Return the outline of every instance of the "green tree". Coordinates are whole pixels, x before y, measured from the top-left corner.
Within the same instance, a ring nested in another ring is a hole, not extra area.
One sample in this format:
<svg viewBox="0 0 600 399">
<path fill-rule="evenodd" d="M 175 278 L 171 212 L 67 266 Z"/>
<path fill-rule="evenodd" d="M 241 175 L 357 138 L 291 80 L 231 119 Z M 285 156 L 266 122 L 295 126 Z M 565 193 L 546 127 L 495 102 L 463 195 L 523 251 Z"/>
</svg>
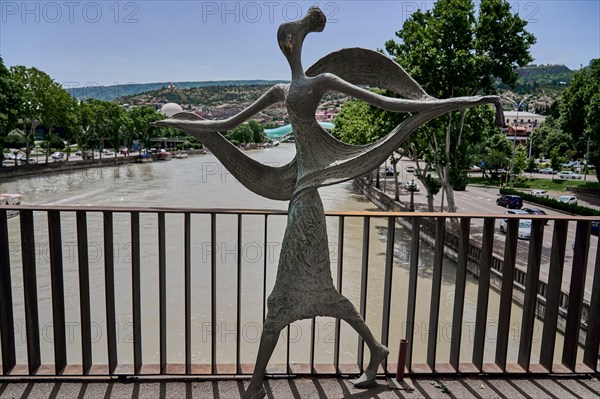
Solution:
<svg viewBox="0 0 600 399">
<path fill-rule="evenodd" d="M 15 79 L 11 72 L 7 69 L 1 57 L 0 58 L 0 164 L 2 161 L 2 155 L 5 144 L 5 140 L 10 132 L 16 128 L 17 122 L 21 111 L 22 101 L 22 88 Z"/>
<path fill-rule="evenodd" d="M 255 143 L 263 143 L 265 140 L 264 129 L 261 124 L 254 120 L 250 120 L 249 122 L 248 120 L 248 125 L 252 131 L 253 132 L 253 136 L 252 141 Z"/>
<path fill-rule="evenodd" d="M 151 139 L 158 130 L 150 125 L 150 123 L 166 118 L 154 109 L 146 106 L 142 106 L 134 108 L 127 113 L 131 122 L 130 127 L 131 135 L 126 135 L 127 146 L 130 148 L 134 139 L 141 141 L 145 148 L 151 147 Z M 160 129 L 161 131 L 166 129 Z"/>
<path fill-rule="evenodd" d="M 589 149 L 589 162 L 595 166 L 597 174 L 600 167 L 600 118 L 598 114 L 600 107 L 600 59 L 593 59 L 588 67 L 582 69 L 576 73 L 569 87 L 564 92 L 559 104 L 560 112 L 560 128 L 571 135 L 578 157 L 585 157 Z"/>
<path fill-rule="evenodd" d="M 481 92 L 487 94 L 495 92 L 495 83 L 498 79 L 510 86 L 515 84 L 517 75 L 514 67 L 526 65 L 532 60 L 529 49 L 535 41 L 534 36 L 525 30 L 526 22 L 517 15 L 510 13 L 510 4 L 503 0 L 484 0 L 480 3 L 479 12 L 476 17 L 474 3 L 470 0 L 438 0 L 432 9 L 425 12 L 418 11 L 411 15 L 396 34 L 400 42 L 389 40 L 385 45 L 386 51 L 418 81 L 430 95 L 441 98 L 474 95 Z M 440 179 L 441 184 L 448 197 L 448 211 L 456 211 L 452 186 L 461 186 L 465 175 L 465 165 L 469 159 L 469 147 L 484 140 L 486 131 L 490 134 L 489 126 L 493 120 L 469 115 L 484 112 L 481 107 L 445 115 L 418 129 L 417 135 L 423 135 L 428 146 L 419 146 L 418 158 L 428 158 Z"/>
</svg>

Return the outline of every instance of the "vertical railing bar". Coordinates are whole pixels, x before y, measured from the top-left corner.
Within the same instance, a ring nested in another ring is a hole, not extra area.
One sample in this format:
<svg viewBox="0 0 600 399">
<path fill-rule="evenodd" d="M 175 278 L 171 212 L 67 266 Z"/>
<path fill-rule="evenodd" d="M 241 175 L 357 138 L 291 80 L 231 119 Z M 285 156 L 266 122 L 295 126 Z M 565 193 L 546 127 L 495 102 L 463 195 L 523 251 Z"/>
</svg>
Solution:
<svg viewBox="0 0 600 399">
<path fill-rule="evenodd" d="M 485 345 L 488 307 L 490 287 L 490 277 L 492 266 L 495 219 L 491 218 L 485 218 L 484 221 L 481 254 L 479 270 L 477 302 L 473 352 L 473 363 L 480 372 L 483 368 L 483 358 Z"/>
<path fill-rule="evenodd" d="M 3 209 L 0 212 L 0 309 L 0 338 L 2 353 L 2 371 L 4 375 L 9 375 L 16 364 L 16 357 L 13 304 L 11 275 L 9 242 L 8 237 L 8 215 L 7 210 Z"/>
<path fill-rule="evenodd" d="M 534 330 L 535 312 L 537 301 L 537 288 L 538 284 L 543 244 L 544 224 L 545 220 L 533 220 L 532 224 L 530 241 L 528 255 L 527 271 L 525 285 L 525 296 L 523 305 L 523 309 L 521 333 L 518 357 L 518 363 L 524 370 L 529 371 L 531 356 L 532 343 Z"/>
<path fill-rule="evenodd" d="M 368 268 L 369 248 L 370 224 L 370 217 L 365 215 L 363 222 L 363 244 L 362 259 L 361 278 L 360 301 L 360 316 L 366 321 L 367 291 Z M 363 372 L 364 354 L 364 339 L 359 334 L 357 357 L 357 363 L 361 373 Z"/>
<path fill-rule="evenodd" d="M 583 305 L 586 277 L 586 271 L 588 259 L 588 251 L 590 242 L 591 222 L 581 220 L 577 222 L 573 258 L 571 279 L 569 291 L 569 299 L 567 307 L 567 317 L 564 336 L 571 338 L 564 340 L 562 359 L 563 365 L 567 366 L 571 371 L 575 371 L 579 341 L 579 330 L 581 318 L 581 312 Z"/>
<path fill-rule="evenodd" d="M 420 218 L 414 217 L 411 220 L 412 228 L 411 237 L 410 260 L 410 266 L 408 288 L 407 312 L 406 327 L 406 338 L 408 342 L 406 361 L 409 372 L 412 372 L 412 356 L 414 345 L 413 341 L 415 322 L 416 304 L 419 259 L 420 241 Z"/>
<path fill-rule="evenodd" d="M 24 301 L 26 324 L 27 354 L 28 360 L 28 370 L 30 375 L 35 374 L 41 364 L 40 355 L 39 319 L 38 310 L 37 285 L 35 247 L 34 228 L 33 211 L 29 210 L 20 211 L 21 243 L 22 253 Z"/>
<path fill-rule="evenodd" d="M 315 346 L 315 341 L 316 317 L 312 317 L 311 324 L 311 333 L 310 354 L 310 361 L 309 359 L 311 374 L 315 372 L 314 364 Z M 289 331 L 288 333 L 288 347 L 289 345 Z M 288 363 L 289 365 L 289 360 Z"/>
<path fill-rule="evenodd" d="M 555 345 L 557 325 L 561 298 L 562 280 L 568 230 L 568 220 L 554 220 L 554 226 L 548 276 L 548 281 L 545 298 L 544 317 L 541 348 L 545 348 L 540 353 L 540 364 L 551 372 L 554 360 Z"/>
<path fill-rule="evenodd" d="M 92 364 L 91 314 L 90 303 L 90 287 L 88 245 L 87 222 L 87 215 L 86 211 L 76 211 L 77 237 L 78 260 L 79 276 L 80 306 L 81 332 L 82 356 L 82 371 L 83 375 L 89 375 Z"/>
<path fill-rule="evenodd" d="M 600 312 L 596 311 L 600 308 L 600 245 L 597 245 L 596 259 L 595 264 L 594 277 L 592 286 L 592 290 L 589 309 L 595 311 L 590 311 L 588 314 L 588 318 L 584 351 L 583 362 L 594 371 L 598 371 L 598 355 L 600 344 Z"/>
<path fill-rule="evenodd" d="M 439 309 L 441 290 L 441 283 L 443 263 L 444 238 L 445 234 L 445 217 L 438 217 L 436 220 L 436 240 L 434 250 L 434 257 L 430 309 L 427 354 L 427 363 L 433 373 L 435 372 L 436 362 L 437 342 L 439 318 Z"/>
<path fill-rule="evenodd" d="M 159 334 L 160 343 L 159 347 L 160 353 L 160 366 L 159 364 L 160 374 L 166 374 L 167 360 L 167 321 L 166 306 L 167 302 L 166 287 L 166 281 L 167 277 L 166 270 L 166 233 L 165 212 L 159 212 L 157 216 L 158 218 L 158 233 L 159 261 Z"/>
<path fill-rule="evenodd" d="M 513 296 L 513 289 L 517 246 L 519 219 L 508 219 L 505 246 L 503 267 L 502 268 L 502 279 L 500 303 L 498 317 L 498 328 L 496 348 L 495 362 L 505 373 L 506 367 L 509 335 L 510 331 L 510 319 Z"/>
<path fill-rule="evenodd" d="M 142 361 L 142 336 L 141 305 L 141 284 L 140 255 L 140 217 L 139 212 L 131 212 L 131 231 L 132 253 L 132 280 L 133 334 L 134 373 L 135 375 L 139 375 L 141 371 Z"/>
<path fill-rule="evenodd" d="M 268 223 L 268 216 L 266 213 L 264 216 L 264 243 L 263 254 L 264 258 L 263 271 L 263 302 L 262 306 L 263 314 L 263 323 L 266 319 L 266 309 L 267 297 L 266 293 L 267 287 L 267 256 L 268 250 L 267 245 L 268 233 L 267 229 Z"/>
<path fill-rule="evenodd" d="M 386 346 L 389 345 L 390 311 L 392 286 L 393 270 L 394 254 L 395 232 L 395 217 L 388 217 L 386 252 L 384 279 L 383 308 L 382 321 L 382 328 L 381 343 Z M 386 357 L 383 364 L 384 372 L 387 373 L 387 369 L 388 361 Z"/>
<path fill-rule="evenodd" d="M 290 362 L 290 324 L 288 324 L 286 328 L 287 332 L 286 349 L 286 371 L 288 375 L 292 374 Z"/>
<path fill-rule="evenodd" d="M 216 331 L 217 327 L 217 316 L 216 312 L 217 304 L 217 294 L 216 290 L 217 286 L 216 271 L 216 262 L 217 258 L 216 249 L 216 215 L 213 211 L 211 214 L 211 289 L 211 332 L 212 330 L 211 339 L 211 374 L 217 374 L 217 335 Z"/>
<path fill-rule="evenodd" d="M 47 211 L 48 225 L 48 230 L 50 257 L 52 297 L 53 329 L 55 371 L 57 375 L 62 374 L 67 364 L 65 320 L 64 281 L 62 248 L 61 225 L 61 217 L 59 211 Z"/>
<path fill-rule="evenodd" d="M 241 298 L 242 276 L 242 214 L 239 212 L 237 223 L 237 290 L 236 323 L 236 374 L 240 375 L 242 371 L 241 368 L 240 350 L 241 340 Z"/>
<path fill-rule="evenodd" d="M 461 342 L 463 325 L 463 318 L 466 283 L 467 268 L 470 234 L 470 225 L 471 219 L 466 217 L 461 219 L 460 224 L 458 250 L 458 257 L 456 277 L 456 283 L 454 301 L 454 308 L 450 352 L 450 362 L 456 372 L 459 372 Z"/>
<path fill-rule="evenodd" d="M 343 258 L 344 236 L 344 227 L 345 221 L 344 216 L 339 216 L 338 231 L 338 248 L 337 277 L 337 288 L 339 293 L 342 294 L 343 268 Z M 340 318 L 335 318 L 335 334 L 334 357 L 334 363 L 335 369 L 337 374 L 341 374 L 339 366 L 340 337 L 341 329 Z"/>
<path fill-rule="evenodd" d="M 116 327 L 115 308 L 114 275 L 114 254 L 113 231 L 113 214 L 110 210 L 103 212 L 104 256 L 106 305 L 107 341 L 109 374 L 114 375 L 118 362 L 117 353 L 117 342 Z"/>
<path fill-rule="evenodd" d="M 192 343 L 191 328 L 191 214 L 187 211 L 184 215 L 184 295 L 185 339 L 185 374 L 192 374 L 192 362 L 191 347 Z"/>
</svg>

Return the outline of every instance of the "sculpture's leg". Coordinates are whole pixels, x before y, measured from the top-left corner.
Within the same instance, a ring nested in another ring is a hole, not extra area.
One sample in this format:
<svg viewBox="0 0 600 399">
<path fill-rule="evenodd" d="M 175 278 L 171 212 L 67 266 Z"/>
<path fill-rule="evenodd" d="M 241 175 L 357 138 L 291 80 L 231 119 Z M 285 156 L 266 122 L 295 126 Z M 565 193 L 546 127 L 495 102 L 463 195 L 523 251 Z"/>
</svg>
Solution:
<svg viewBox="0 0 600 399">
<path fill-rule="evenodd" d="M 363 339 L 367 345 L 370 351 L 370 360 L 368 365 L 363 374 L 357 379 L 351 382 L 358 388 L 367 388 L 375 385 L 377 370 L 382 361 L 386 358 L 389 353 L 388 348 L 377 341 L 367 325 L 352 303 L 346 298 L 339 293 L 340 299 L 335 303 L 334 312 L 331 316 L 337 317 L 346 321 Z"/>
<path fill-rule="evenodd" d="M 282 327 L 278 326 L 268 314 L 264 323 L 256 364 L 250 384 L 243 397 L 245 399 L 256 399 L 263 398 L 266 394 L 263 385 L 263 381 L 267 365 L 274 350 L 278 340 Z"/>
</svg>

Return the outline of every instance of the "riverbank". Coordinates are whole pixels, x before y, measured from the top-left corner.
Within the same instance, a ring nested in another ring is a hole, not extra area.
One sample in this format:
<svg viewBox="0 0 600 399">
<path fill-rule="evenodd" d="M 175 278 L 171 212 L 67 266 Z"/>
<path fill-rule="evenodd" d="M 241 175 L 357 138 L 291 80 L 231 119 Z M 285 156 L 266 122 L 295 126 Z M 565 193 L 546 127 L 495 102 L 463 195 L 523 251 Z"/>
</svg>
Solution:
<svg viewBox="0 0 600 399">
<path fill-rule="evenodd" d="M 0 179 L 4 180 L 8 179 L 34 176 L 52 173 L 61 173 L 84 169 L 102 167 L 115 166 L 127 164 L 131 163 L 135 163 L 139 155 L 136 155 L 99 158 L 91 160 L 86 160 L 73 156 L 68 161 L 62 162 L 54 162 L 34 164 L 4 167 L 0 167 Z M 196 155 L 205 154 L 206 150 L 187 150 L 182 152 L 191 156 Z M 158 159 L 156 154 L 153 156 L 154 160 Z"/>
</svg>

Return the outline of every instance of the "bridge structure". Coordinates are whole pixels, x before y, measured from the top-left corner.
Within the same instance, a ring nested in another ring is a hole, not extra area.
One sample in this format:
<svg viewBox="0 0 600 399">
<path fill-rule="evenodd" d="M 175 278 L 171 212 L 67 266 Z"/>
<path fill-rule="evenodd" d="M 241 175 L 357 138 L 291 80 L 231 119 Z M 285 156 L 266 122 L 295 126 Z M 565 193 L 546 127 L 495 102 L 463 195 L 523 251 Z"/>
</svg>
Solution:
<svg viewBox="0 0 600 399">
<path fill-rule="evenodd" d="M 152 376 L 157 378 L 179 376 L 251 376 L 254 365 L 244 361 L 244 322 L 252 310 L 243 305 L 243 292 L 248 274 L 244 271 L 243 236 L 252 223 L 263 235 L 264 253 L 273 242 L 273 222 L 285 222 L 287 212 L 266 210 L 147 208 L 21 205 L 0 207 L 0 334 L 2 375 L 7 378 L 42 377 Z M 379 212 L 327 212 L 327 223 L 339 232 L 329 240 L 335 242 L 332 266 L 336 287 L 351 298 L 355 289 L 357 309 L 395 354 L 401 338 L 408 341 L 404 371 L 411 376 L 489 374 L 506 377 L 588 373 L 597 374 L 600 338 L 600 253 L 590 253 L 591 222 L 600 218 L 572 216 L 533 216 L 525 273 L 517 272 L 518 215 Z M 363 341 L 359 339 L 349 362 L 341 350 L 342 323 L 334 320 L 325 349 L 319 335 L 319 318 L 312 318 L 307 334 L 301 342 L 294 342 L 289 328 L 279 350 L 282 354 L 268 366 L 269 375 L 339 376 L 362 373 L 367 362 Z M 175 247 L 183 253 L 183 311 L 180 361 L 172 362 L 174 349 L 166 337 L 173 333 L 167 292 L 175 267 L 168 259 Z M 217 237 L 225 224 L 234 224 L 236 233 L 227 239 L 235 259 L 232 275 L 224 282 Z M 348 233 L 362 235 L 362 248 L 358 249 L 359 281 L 350 280 L 346 271 L 351 260 L 344 242 Z M 264 316 L 271 278 L 266 259 L 261 267 L 253 268 L 262 306 L 258 311 L 259 324 Z M 152 247 L 158 279 L 156 301 L 141 300 L 149 288 L 143 283 L 152 266 L 144 260 L 143 248 Z M 398 229 L 406 229 L 410 237 L 406 263 L 408 279 L 401 278 L 397 257 Z M 199 317 L 210 328 L 199 346 L 207 354 L 205 360 L 196 360 L 193 326 Z M 373 262 L 369 237 L 375 229 L 386 245 L 381 264 Z M 130 318 L 129 342 L 124 346 L 118 330 L 118 313 L 125 311 Z M 568 225 L 576 226 L 572 264 L 565 265 Z M 455 267 L 449 269 L 443 258 L 450 232 L 457 257 Z M 216 327 L 225 316 L 236 321 L 235 327 L 226 333 L 235 339 L 221 339 Z M 100 327 L 105 345 L 97 346 L 93 310 L 98 304 L 103 311 Z M 502 242 L 494 241 L 494 227 L 499 217 L 508 219 L 506 239 Z M 433 259 L 428 276 L 423 280 L 423 246 L 432 245 Z M 196 267 L 206 270 L 204 289 L 196 289 L 191 274 Z M 391 355 L 379 370 L 381 376 L 396 373 L 396 355 Z M 549 265 L 541 265 L 542 240 L 553 241 Z M 93 244 L 101 249 L 101 263 L 91 263 L 91 235 L 102 237 Z M 65 303 L 76 302 L 78 324 L 68 323 Z M 120 262 L 116 243 L 126 237 L 128 262 Z M 476 299 L 466 300 L 467 280 L 476 281 Z M 586 281 L 588 257 L 595 257 L 593 281 Z M 63 231 L 70 224 L 75 232 L 74 242 L 68 246 Z M 490 295 L 500 296 L 497 313 L 489 308 Z M 473 220 L 482 220 L 482 234 L 473 235 Z M 500 265 L 493 253 L 494 245 L 504 247 Z M 118 291 L 120 276 L 126 275 L 131 285 Z M 544 237 L 544 224 L 547 219 L 553 226 L 551 237 Z M 191 306 L 195 296 L 205 297 L 200 310 Z M 65 284 L 65 274 L 76 275 L 77 285 Z M 146 326 L 147 316 L 158 321 L 156 331 Z M 202 256 L 192 255 L 199 245 L 210 249 Z M 540 280 L 540 267 L 549 267 L 547 280 Z M 380 302 L 372 302 L 373 289 L 382 293 Z M 298 350 L 307 355 L 302 362 L 293 357 Z M 142 344 L 153 340 L 158 335 L 156 349 Z M 564 279 L 570 282 L 568 293 L 560 289 Z M 590 299 L 583 297 L 586 285 L 592 289 Z M 326 362 L 320 355 L 321 350 L 331 353 Z M 103 294 L 95 292 L 100 276 Z M 514 301 L 516 294 L 522 295 L 521 306 Z M 443 306 L 449 301 L 451 310 L 446 315 Z M 8 214 L 14 210 L 19 216 L 9 220 Z M 182 235 L 173 234 L 173 222 Z M 24 320 L 24 328 L 18 332 L 19 320 Z M 447 341 L 449 349 L 442 349 L 441 341 Z M 196 231 L 201 228 L 207 231 L 202 237 Z M 49 249 L 41 256 L 39 246 Z M 51 323 L 42 323 L 40 318 L 49 318 Z M 536 338 L 536 322 L 541 329 Z M 122 297 L 130 297 L 125 306 Z"/>
</svg>

